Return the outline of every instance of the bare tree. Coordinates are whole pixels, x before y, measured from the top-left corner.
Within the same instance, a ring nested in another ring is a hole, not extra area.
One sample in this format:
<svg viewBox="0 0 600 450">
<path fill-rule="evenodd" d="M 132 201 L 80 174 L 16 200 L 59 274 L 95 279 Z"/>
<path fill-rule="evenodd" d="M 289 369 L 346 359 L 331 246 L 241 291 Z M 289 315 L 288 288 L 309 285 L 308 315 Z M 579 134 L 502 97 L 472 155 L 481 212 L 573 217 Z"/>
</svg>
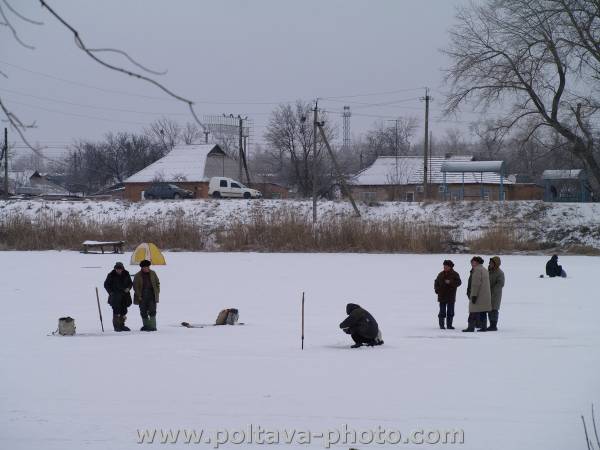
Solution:
<svg viewBox="0 0 600 450">
<path fill-rule="evenodd" d="M 492 160 L 497 158 L 504 145 L 505 138 L 507 137 L 508 131 L 504 128 L 497 127 L 494 121 L 490 119 L 470 124 L 470 130 L 477 139 L 476 146 L 481 154 L 487 159 Z"/>
<path fill-rule="evenodd" d="M 181 140 L 182 136 L 182 130 L 180 125 L 175 121 L 166 117 L 156 120 L 149 125 L 149 127 L 144 130 L 145 134 L 155 143 L 161 143 L 165 148 L 168 151 L 172 150 Z"/>
<path fill-rule="evenodd" d="M 188 145 L 195 144 L 204 143 L 204 134 L 202 128 L 195 123 L 187 122 L 185 126 L 181 130 L 180 136 L 184 144 Z"/>
<path fill-rule="evenodd" d="M 307 197 L 312 194 L 312 178 L 313 144 L 312 106 L 308 103 L 298 100 L 295 105 L 289 104 L 281 104 L 273 111 L 265 135 L 265 139 L 274 157 L 278 159 L 282 168 L 289 167 L 289 178 L 292 184 L 296 184 L 301 195 Z M 333 177 L 331 168 L 325 163 L 322 157 L 324 152 L 324 146 L 319 138 L 318 142 L 317 153 L 319 173 L 317 173 L 319 191 L 327 191 Z M 327 120 L 326 114 L 320 114 L 320 120 L 325 120 L 325 134 L 331 142 L 335 136 L 335 129 Z M 284 163 L 285 158 L 289 160 L 289 165 Z"/>
<path fill-rule="evenodd" d="M 450 33 L 451 43 L 445 52 L 452 60 L 446 79 L 453 85 L 446 106 L 448 112 L 456 111 L 465 102 L 474 101 L 476 106 L 484 110 L 501 105 L 503 117 L 495 122 L 498 128 L 509 130 L 526 121 L 530 126 L 529 132 L 532 137 L 539 128 L 550 128 L 568 143 L 570 152 L 582 162 L 589 171 L 596 190 L 600 190 L 600 151 L 598 147 L 598 130 L 591 125 L 600 121 L 600 20 L 598 0 L 488 0 L 481 4 L 473 4 L 458 11 L 457 24 Z"/>
<path fill-rule="evenodd" d="M 365 139 L 366 147 L 363 156 L 365 165 L 370 165 L 379 156 L 395 156 L 396 152 L 400 155 L 406 155 L 410 153 L 413 138 L 418 127 L 418 119 L 415 117 L 400 117 L 396 120 L 376 123 L 373 129 L 366 132 Z"/>
</svg>

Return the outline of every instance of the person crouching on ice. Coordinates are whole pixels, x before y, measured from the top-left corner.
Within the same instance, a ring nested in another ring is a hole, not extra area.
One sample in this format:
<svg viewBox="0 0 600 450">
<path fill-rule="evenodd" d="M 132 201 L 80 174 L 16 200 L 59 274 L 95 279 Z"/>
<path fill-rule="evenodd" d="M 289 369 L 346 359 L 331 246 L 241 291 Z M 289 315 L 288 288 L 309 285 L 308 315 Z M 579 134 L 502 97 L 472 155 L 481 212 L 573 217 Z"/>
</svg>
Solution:
<svg viewBox="0 0 600 450">
<path fill-rule="evenodd" d="M 147 260 L 140 261 L 141 270 L 134 276 L 133 284 L 134 290 L 134 303 L 139 305 L 143 325 L 140 331 L 157 331 L 156 324 L 157 303 L 159 302 L 160 282 L 156 273 L 150 269 L 151 262 Z"/>
<path fill-rule="evenodd" d="M 357 348 L 365 344 L 368 346 L 382 345 L 384 343 L 377 322 L 371 314 L 357 304 L 350 303 L 346 305 L 346 312 L 349 316 L 339 326 L 345 333 L 350 334 L 355 343 L 351 348 Z"/>
</svg>

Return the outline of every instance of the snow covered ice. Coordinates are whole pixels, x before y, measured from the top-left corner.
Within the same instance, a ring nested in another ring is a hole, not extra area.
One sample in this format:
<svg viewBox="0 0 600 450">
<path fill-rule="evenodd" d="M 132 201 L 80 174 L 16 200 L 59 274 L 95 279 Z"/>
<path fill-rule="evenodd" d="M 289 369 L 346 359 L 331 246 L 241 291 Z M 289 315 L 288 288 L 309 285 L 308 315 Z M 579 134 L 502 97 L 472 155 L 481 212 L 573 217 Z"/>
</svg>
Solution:
<svg viewBox="0 0 600 450">
<path fill-rule="evenodd" d="M 438 445 L 442 448 L 486 449 L 586 449 L 580 415 L 588 416 L 592 401 L 600 408 L 599 297 L 597 286 L 599 257 L 561 256 L 568 279 L 540 279 L 547 256 L 502 256 L 506 279 L 498 333 L 461 333 L 467 318 L 466 284 L 470 255 L 451 255 L 464 282 L 457 294 L 455 330 L 438 330 L 433 281 L 447 255 L 418 255 L 165 253 L 168 265 L 154 267 L 162 282 L 156 333 L 138 332 L 141 322 L 137 306 L 129 309 L 127 324 L 135 331 L 115 334 L 110 327 L 110 310 L 101 284 L 116 261 L 128 262 L 128 255 L 85 255 L 73 252 L 1 252 L 0 257 L 2 312 L 0 319 L 0 449 L 103 449 L 164 448 L 160 443 L 138 445 L 138 429 L 245 429 L 250 423 L 264 428 L 324 431 L 345 425 L 356 430 L 383 428 L 403 431 L 464 429 L 463 445 Z M 381 325 L 385 346 L 350 350 L 351 339 L 338 328 L 349 300 L 360 304 L 370 311 Z M 242 325 L 188 329 L 180 326 L 181 321 L 211 323 L 226 306 L 239 308 Z M 71 337 L 47 336 L 56 329 L 59 316 L 74 316 L 78 335 Z M 323 441 L 315 440 L 309 445 L 226 445 L 221 448 L 323 448 Z M 305 351 L 300 351 L 300 307 L 302 291 L 306 293 Z M 101 333 L 94 289 L 99 286 L 106 333 Z M 374 445 L 370 448 L 439 448 L 434 445 Z M 337 448 L 367 448 L 363 445 L 345 445 Z M 133 275 L 138 267 L 126 266 Z M 191 447 L 183 443 L 166 447 Z"/>
</svg>

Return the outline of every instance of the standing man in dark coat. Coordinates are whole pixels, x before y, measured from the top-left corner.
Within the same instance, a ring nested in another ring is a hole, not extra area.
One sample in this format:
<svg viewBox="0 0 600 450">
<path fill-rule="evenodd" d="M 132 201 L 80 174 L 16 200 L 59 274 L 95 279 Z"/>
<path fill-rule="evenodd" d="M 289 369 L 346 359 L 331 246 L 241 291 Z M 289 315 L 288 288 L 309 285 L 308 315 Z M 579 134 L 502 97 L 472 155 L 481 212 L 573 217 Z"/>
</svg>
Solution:
<svg viewBox="0 0 600 450">
<path fill-rule="evenodd" d="M 562 266 L 558 264 L 558 257 L 555 253 L 551 258 L 546 264 L 546 272 L 547 276 L 551 277 L 559 277 L 563 276 L 563 270 Z"/>
<path fill-rule="evenodd" d="M 159 302 L 160 286 L 160 282 L 156 273 L 150 269 L 151 262 L 147 260 L 140 261 L 141 270 L 134 276 L 133 284 L 134 292 L 134 303 L 139 305 L 141 318 L 142 316 L 143 325 L 140 331 L 157 331 L 156 324 L 157 303 Z"/>
<path fill-rule="evenodd" d="M 455 329 L 452 325 L 454 314 L 454 309 L 456 298 L 456 293 L 457 289 L 462 283 L 459 274 L 453 270 L 454 264 L 451 260 L 445 260 L 443 263 L 443 269 L 438 275 L 434 282 L 434 290 L 438 297 L 439 307 L 439 311 L 438 316 L 440 329 L 445 329 L 444 323 L 444 319 L 446 319 L 446 327 L 449 329 Z"/>
<path fill-rule="evenodd" d="M 499 311 L 501 303 L 503 288 L 505 284 L 505 276 L 503 270 L 500 269 L 501 261 L 500 257 L 495 256 L 490 259 L 488 267 L 491 296 L 491 301 L 492 309 L 488 314 L 490 322 L 490 327 L 486 330 L 491 331 L 497 331 L 497 325 L 499 317 Z"/>
<path fill-rule="evenodd" d="M 346 312 L 349 316 L 339 325 L 345 333 L 350 334 L 355 343 L 351 348 L 357 348 L 365 344 L 369 346 L 380 345 L 384 344 L 377 322 L 371 314 L 357 304 L 349 303 L 346 307 Z"/>
<path fill-rule="evenodd" d="M 113 310 L 113 323 L 114 331 L 118 332 L 131 330 L 125 325 L 127 310 L 132 303 L 130 292 L 132 285 L 131 277 L 128 271 L 125 270 L 124 266 L 121 262 L 117 262 L 112 271 L 108 274 L 104 283 L 104 287 L 110 296 L 108 302 Z"/>
</svg>

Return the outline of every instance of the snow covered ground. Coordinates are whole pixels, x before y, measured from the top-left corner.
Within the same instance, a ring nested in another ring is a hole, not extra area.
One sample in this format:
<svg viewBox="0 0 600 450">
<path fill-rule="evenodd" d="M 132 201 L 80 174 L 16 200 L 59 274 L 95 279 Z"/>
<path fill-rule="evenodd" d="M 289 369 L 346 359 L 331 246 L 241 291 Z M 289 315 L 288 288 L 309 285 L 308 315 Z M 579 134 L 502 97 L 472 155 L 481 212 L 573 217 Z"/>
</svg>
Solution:
<svg viewBox="0 0 600 450">
<path fill-rule="evenodd" d="M 546 203 L 538 201 L 500 202 L 467 202 L 430 203 L 384 202 L 376 206 L 368 206 L 363 203 L 359 204 L 362 216 L 369 219 L 382 219 L 391 218 L 419 222 L 435 223 L 455 230 L 456 239 L 460 240 L 475 237 L 484 229 L 500 224 L 510 224 L 533 240 L 559 245 L 585 245 L 600 248 L 600 203 Z M 310 216 L 312 203 L 308 201 L 254 200 L 211 200 L 125 202 L 115 201 L 64 201 L 16 200 L 0 201 L 0 220 L 13 214 L 24 214 L 33 219 L 46 215 L 54 217 L 65 217 L 71 215 L 100 222 L 158 219 L 162 217 L 185 216 L 210 229 L 220 228 L 232 220 L 245 221 L 257 214 L 285 209 Z M 334 215 L 353 214 L 350 202 L 319 201 L 319 218 Z"/>
<path fill-rule="evenodd" d="M 444 255 L 351 255 L 166 253 L 168 265 L 156 268 L 162 284 L 157 333 L 113 333 L 105 293 L 101 295 L 106 333 L 100 333 L 94 288 L 101 285 L 117 257 L 110 255 L 85 255 L 73 252 L 1 252 L 0 259 L 2 313 L 0 317 L 0 449 L 103 449 L 164 448 L 160 443 L 138 445 L 138 429 L 243 430 L 250 424 L 272 430 L 308 430 L 317 433 L 345 426 L 358 430 L 400 430 L 407 438 L 412 431 L 464 429 L 464 444 L 438 447 L 473 449 L 586 449 L 580 415 L 589 413 L 591 402 L 600 407 L 600 336 L 598 332 L 598 257 L 560 257 L 569 279 L 539 279 L 546 259 L 541 256 L 507 256 L 502 259 L 507 279 L 498 333 L 460 333 L 467 316 L 466 286 L 468 255 L 452 256 L 465 284 L 459 290 L 455 331 L 437 329 L 437 305 L 431 287 Z M 350 349 L 350 339 L 337 328 L 349 300 L 365 306 L 379 321 L 385 342 L 382 347 Z M 181 321 L 212 322 L 223 307 L 238 307 L 244 326 L 189 329 L 178 326 Z M 76 337 L 47 336 L 57 325 L 57 318 L 68 314 L 76 319 Z M 300 297 L 306 291 L 306 350 L 300 351 Z M 315 437 L 310 445 L 283 445 L 276 448 L 323 448 L 324 441 Z M 136 306 L 130 310 L 128 324 L 137 331 L 141 323 Z M 233 445 L 220 448 L 275 448 L 266 445 Z M 387 445 L 369 448 L 423 448 L 418 445 Z M 359 444 L 336 448 L 368 448 Z M 166 447 L 191 447 L 183 443 Z"/>
</svg>

